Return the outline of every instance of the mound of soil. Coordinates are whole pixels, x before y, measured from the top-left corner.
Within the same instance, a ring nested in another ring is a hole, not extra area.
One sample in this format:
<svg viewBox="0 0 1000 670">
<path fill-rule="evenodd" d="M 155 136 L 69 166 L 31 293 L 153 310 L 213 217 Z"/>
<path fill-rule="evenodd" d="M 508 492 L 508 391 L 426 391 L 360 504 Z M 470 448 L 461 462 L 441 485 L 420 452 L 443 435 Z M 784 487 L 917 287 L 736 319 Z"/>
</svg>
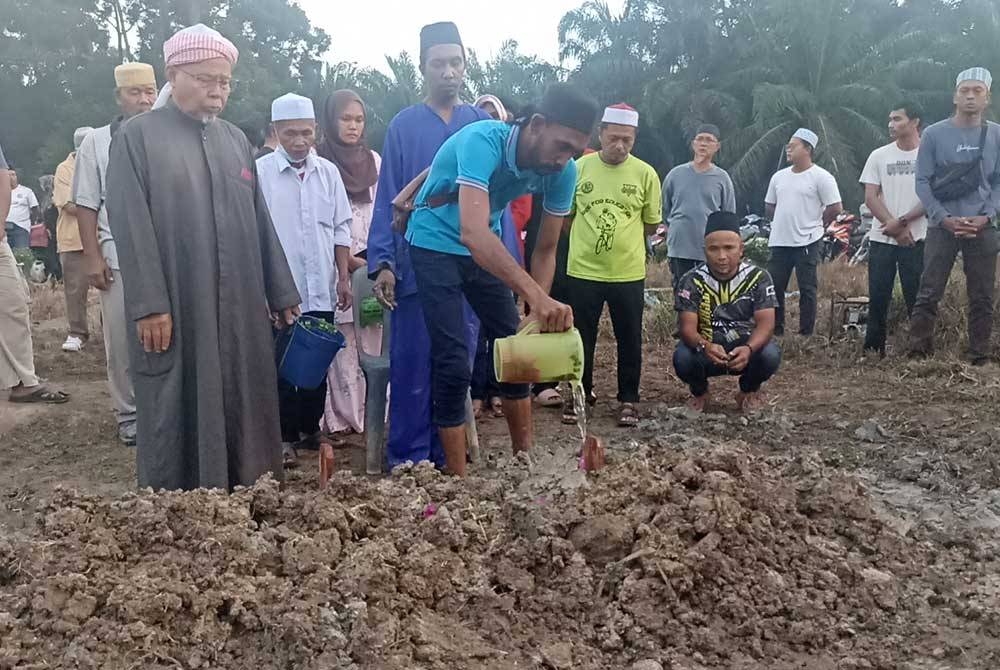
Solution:
<svg viewBox="0 0 1000 670">
<path fill-rule="evenodd" d="M 375 481 L 340 472 L 322 494 L 304 479 L 283 490 L 270 478 L 238 492 L 135 493 L 114 500 L 60 490 L 41 512 L 31 537 L 0 539 L 0 668 L 371 668 L 388 669 L 615 668 L 894 668 L 888 642 L 907 604 L 899 583 L 909 577 L 916 547 L 879 522 L 856 483 L 846 478 L 802 477 L 752 457 L 742 443 L 714 445 L 694 437 L 679 444 L 644 447 L 586 479 L 557 479 L 524 458 L 502 462 L 461 483 L 441 476 L 427 464 L 397 470 L 391 479 Z"/>
</svg>

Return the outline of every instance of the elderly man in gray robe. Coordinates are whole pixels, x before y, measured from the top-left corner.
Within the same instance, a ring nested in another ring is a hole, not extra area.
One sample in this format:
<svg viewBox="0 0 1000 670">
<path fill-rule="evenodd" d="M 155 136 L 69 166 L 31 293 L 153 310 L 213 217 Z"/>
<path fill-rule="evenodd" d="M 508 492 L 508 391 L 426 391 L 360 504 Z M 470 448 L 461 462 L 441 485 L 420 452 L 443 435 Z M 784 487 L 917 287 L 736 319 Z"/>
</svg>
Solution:
<svg viewBox="0 0 1000 670">
<path fill-rule="evenodd" d="M 139 486 L 157 489 L 227 488 L 251 484 L 268 471 L 281 477 L 282 464 L 271 317 L 284 324 L 293 324 L 301 301 L 257 180 L 252 146 L 238 127 L 218 118 L 227 103 L 238 53 L 234 45 L 215 31 L 200 25 L 182 30 L 163 44 L 170 98 L 164 106 L 128 120 L 116 136 L 109 163 L 107 204 L 111 229 L 117 244 L 125 293 L 125 309 L 134 334 L 130 350 L 138 418 L 137 463 Z"/>
</svg>

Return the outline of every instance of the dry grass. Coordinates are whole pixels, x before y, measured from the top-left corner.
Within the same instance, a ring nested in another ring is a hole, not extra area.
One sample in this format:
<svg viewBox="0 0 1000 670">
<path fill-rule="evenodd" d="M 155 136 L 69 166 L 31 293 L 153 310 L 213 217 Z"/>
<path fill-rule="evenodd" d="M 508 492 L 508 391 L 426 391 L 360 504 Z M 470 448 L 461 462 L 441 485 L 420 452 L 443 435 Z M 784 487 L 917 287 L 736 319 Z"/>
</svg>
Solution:
<svg viewBox="0 0 1000 670">
<path fill-rule="evenodd" d="M 818 272 L 819 284 L 816 333 L 819 337 L 809 339 L 786 336 L 784 344 L 789 353 L 813 356 L 817 354 L 817 347 L 835 346 L 837 356 L 842 356 L 848 351 L 860 350 L 861 344 L 844 333 L 840 326 L 843 321 L 842 308 L 834 308 L 834 337 L 830 340 L 831 298 L 838 299 L 868 295 L 867 266 L 849 267 L 844 261 L 820 265 Z M 951 360 L 961 356 L 967 346 L 968 303 L 961 263 L 957 263 L 939 308 L 938 320 L 934 332 L 941 360 Z M 673 343 L 676 322 L 670 289 L 670 274 L 666 263 L 651 263 L 647 275 L 647 286 L 656 290 L 651 292 L 659 299 L 659 304 L 647 306 L 644 317 L 644 340 L 652 344 L 660 345 Z M 897 350 L 905 348 L 907 317 L 901 290 L 897 281 L 889 317 L 890 331 L 897 334 Z M 1000 351 L 1000 290 L 995 298 L 994 350 Z M 786 322 L 796 324 L 798 317 L 798 297 L 790 297 L 787 301 Z M 614 336 L 606 313 L 601 323 L 601 336 L 609 339 Z M 793 292 L 798 290 L 794 277 L 787 291 Z"/>
<path fill-rule="evenodd" d="M 66 319 L 66 305 L 62 282 L 49 281 L 43 284 L 28 283 L 30 289 L 31 303 L 31 319 L 36 322 L 57 319 Z"/>
<path fill-rule="evenodd" d="M 647 269 L 646 284 L 647 288 L 669 288 L 671 285 L 671 274 L 669 270 L 669 264 L 665 261 L 659 262 L 648 262 Z"/>
</svg>

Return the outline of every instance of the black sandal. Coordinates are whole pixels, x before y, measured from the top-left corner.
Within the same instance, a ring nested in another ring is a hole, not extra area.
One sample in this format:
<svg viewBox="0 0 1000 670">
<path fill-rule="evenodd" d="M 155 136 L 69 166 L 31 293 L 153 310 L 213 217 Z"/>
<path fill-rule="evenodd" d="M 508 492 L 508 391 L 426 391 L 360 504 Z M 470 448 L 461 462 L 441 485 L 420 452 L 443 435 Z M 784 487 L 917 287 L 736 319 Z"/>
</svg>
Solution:
<svg viewBox="0 0 1000 670">
<path fill-rule="evenodd" d="M 297 453 L 295 447 L 289 444 L 282 444 L 283 465 L 285 469 L 293 468 L 298 466 Z"/>
<path fill-rule="evenodd" d="M 70 397 L 69 394 L 56 390 L 51 389 L 40 384 L 37 389 L 28 394 L 22 395 L 16 395 L 12 392 L 8 399 L 12 403 L 17 403 L 28 404 L 32 403 L 47 404 L 62 404 L 68 402 Z"/>
</svg>

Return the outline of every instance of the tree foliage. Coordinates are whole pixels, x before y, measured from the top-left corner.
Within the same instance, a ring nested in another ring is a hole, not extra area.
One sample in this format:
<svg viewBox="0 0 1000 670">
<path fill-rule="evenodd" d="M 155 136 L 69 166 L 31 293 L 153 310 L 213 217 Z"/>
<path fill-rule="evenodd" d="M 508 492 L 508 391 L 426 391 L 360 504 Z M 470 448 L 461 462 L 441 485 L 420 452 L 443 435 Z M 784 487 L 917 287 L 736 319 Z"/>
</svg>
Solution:
<svg viewBox="0 0 1000 670">
<path fill-rule="evenodd" d="M 225 117 L 244 128 L 261 128 L 269 116 L 271 100 L 320 72 L 321 57 L 329 47 L 329 39 L 323 31 L 313 28 L 301 8 L 285 0 L 33 0 L 0 0 L 0 121 L 0 140 L 7 156 L 26 173 L 26 183 L 35 186 L 37 176 L 52 171 L 72 148 L 73 129 L 81 125 L 101 126 L 115 114 L 113 68 L 121 62 L 137 60 L 155 65 L 159 82 L 163 83 L 162 43 L 182 26 L 202 22 L 219 30 L 234 42 L 242 55 L 235 74 L 237 81 Z"/>
<path fill-rule="evenodd" d="M 515 110 L 537 99 L 549 82 L 566 79 L 589 91 L 602 104 L 627 101 L 639 108 L 643 120 L 635 152 L 663 173 L 689 157 L 688 136 L 702 122 L 720 126 L 725 138 L 719 160 L 736 181 L 741 205 L 759 209 L 769 176 L 781 165 L 783 146 L 794 129 L 805 124 L 821 136 L 817 160 L 837 176 L 847 205 L 856 207 L 861 194 L 856 182 L 861 165 L 871 150 L 887 140 L 885 116 L 896 101 L 907 98 L 923 105 L 931 122 L 949 115 L 954 74 L 970 65 L 984 65 L 1000 73 L 1000 4 L 992 0 L 628 0 L 619 14 L 600 0 L 586 0 L 559 23 L 560 63 L 553 64 L 521 51 L 514 35 L 488 60 L 470 47 L 465 97 L 493 92 Z M 267 121 L 271 99 L 289 90 L 301 91 L 320 103 L 333 89 L 355 88 L 369 105 L 369 142 L 380 147 L 386 124 L 399 110 L 422 99 L 422 80 L 411 54 L 388 54 L 383 68 L 364 68 L 346 60 L 322 61 L 331 41 L 289 0 L 0 0 L 0 140 L 8 154 L 32 177 L 52 169 L 69 149 L 74 126 L 103 124 L 113 113 L 111 69 L 118 62 L 140 59 L 160 67 L 162 42 L 180 26 L 201 21 L 227 34 L 241 50 L 238 81 L 225 116 L 248 130 L 258 131 Z M 334 58 L 349 59 L 351 54 L 333 51 Z"/>
</svg>

